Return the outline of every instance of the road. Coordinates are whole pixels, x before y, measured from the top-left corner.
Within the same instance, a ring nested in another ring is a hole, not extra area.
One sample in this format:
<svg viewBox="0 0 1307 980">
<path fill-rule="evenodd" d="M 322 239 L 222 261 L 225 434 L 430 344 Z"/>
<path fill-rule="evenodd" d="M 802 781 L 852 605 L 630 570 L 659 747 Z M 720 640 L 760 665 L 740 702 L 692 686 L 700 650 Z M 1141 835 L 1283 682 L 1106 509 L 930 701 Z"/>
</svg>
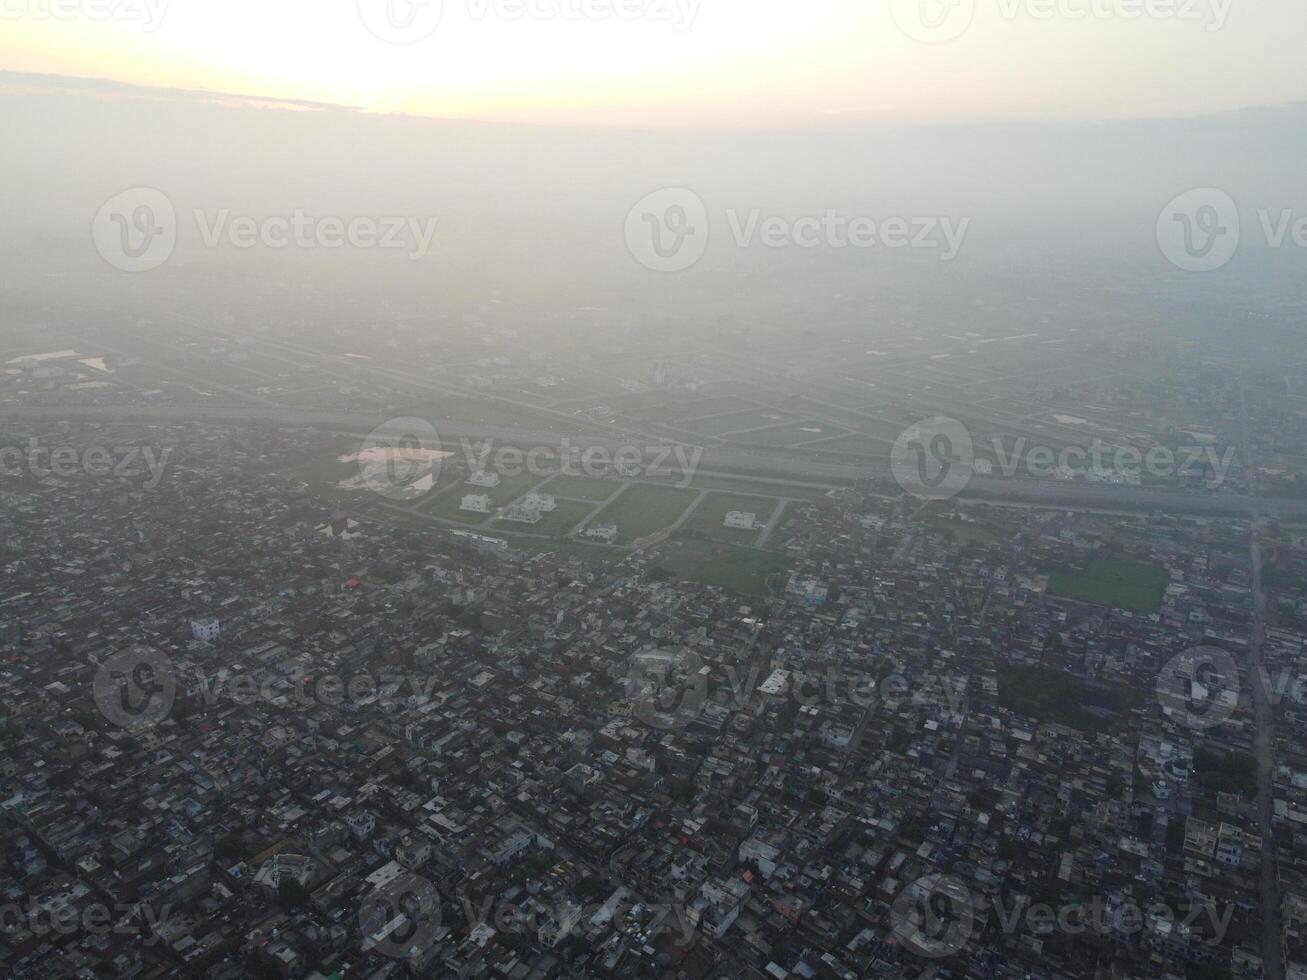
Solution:
<svg viewBox="0 0 1307 980">
<path fill-rule="evenodd" d="M 1258 762 L 1257 816 L 1262 842 L 1260 878 L 1260 898 L 1263 914 L 1262 952 L 1264 977 L 1268 980 L 1283 980 L 1284 973 L 1278 874 L 1278 859 L 1273 822 L 1275 753 L 1273 708 L 1270 702 L 1263 659 L 1266 618 L 1266 598 L 1262 574 L 1262 557 L 1259 536 L 1262 524 L 1254 518 L 1250 534 L 1250 555 L 1252 569 L 1253 619 L 1249 650 L 1249 670 L 1255 722 L 1254 746 Z M 1250 424 L 1245 393 L 1242 385 L 1240 389 L 1243 456 L 1254 501 L 1257 497 L 1257 483 L 1251 448 Z"/>
</svg>

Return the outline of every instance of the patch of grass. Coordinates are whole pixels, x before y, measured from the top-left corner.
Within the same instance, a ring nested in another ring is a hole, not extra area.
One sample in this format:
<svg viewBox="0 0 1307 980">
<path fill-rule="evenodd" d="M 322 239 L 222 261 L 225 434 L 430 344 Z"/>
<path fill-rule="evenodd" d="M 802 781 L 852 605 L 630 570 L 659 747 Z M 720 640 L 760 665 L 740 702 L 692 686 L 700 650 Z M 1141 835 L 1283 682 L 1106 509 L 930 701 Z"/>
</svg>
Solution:
<svg viewBox="0 0 1307 980">
<path fill-rule="evenodd" d="M 628 486 L 617 499 L 607 505 L 590 523 L 597 524 L 616 524 L 618 528 L 618 543 L 628 543 L 671 526 L 695 499 L 696 495 L 693 491 L 643 484 Z"/>
<path fill-rule="evenodd" d="M 715 540 L 733 544 L 752 545 L 763 531 L 761 525 L 766 524 L 776 509 L 779 501 L 766 497 L 713 493 L 704 498 L 683 527 L 701 533 Z M 754 514 L 759 527 L 749 530 L 724 527 L 725 516 L 730 511 L 740 511 Z"/>
<path fill-rule="evenodd" d="M 881 457 L 888 456 L 893 442 L 862 434 L 851 434 L 809 444 L 804 447 L 810 449 L 858 455 Z"/>
<path fill-rule="evenodd" d="M 1254 756 L 1239 752 L 1224 753 L 1199 746 L 1194 757 L 1195 771 L 1198 781 L 1205 791 L 1213 795 L 1218 792 L 1229 792 L 1247 797 L 1256 793 L 1258 764 Z"/>
<path fill-rule="evenodd" d="M 1164 569 L 1151 564 L 1123 559 L 1096 559 L 1091 561 L 1083 571 L 1054 573 L 1050 578 L 1049 589 L 1051 594 L 1098 605 L 1115 607 L 1135 613 L 1150 614 L 1159 611 L 1170 577 Z"/>
<path fill-rule="evenodd" d="M 794 415 L 773 411 L 750 410 L 703 418 L 676 421 L 669 423 L 679 429 L 704 435 L 719 435 L 724 433 L 776 425 L 797 420 Z"/>
<path fill-rule="evenodd" d="M 804 500 L 823 500 L 830 487 L 807 484 L 797 484 L 740 478 L 700 476 L 693 479 L 691 486 L 696 489 L 709 489 L 779 498 L 788 498 Z"/>
<path fill-rule="evenodd" d="M 1052 722 L 1090 733 L 1113 731 L 1125 723 L 1128 712 L 1142 704 L 1148 692 L 1121 685 L 1088 680 L 1051 668 L 1023 665 L 1008 665 L 998 668 L 999 703 L 1003 707 L 1041 722 Z"/>
<path fill-rule="evenodd" d="M 832 424 L 823 422 L 796 422 L 796 423 L 747 432 L 734 434 L 728 437 L 731 442 L 743 442 L 776 446 L 792 446 L 845 435 L 846 430 Z"/>
<path fill-rule="evenodd" d="M 768 577 L 789 572 L 790 563 L 778 554 L 705 540 L 697 536 L 677 535 L 661 547 L 652 567 L 664 569 L 676 578 L 723 588 L 746 595 L 763 596 L 768 595 Z"/>
<path fill-rule="evenodd" d="M 594 477 L 567 475 L 558 475 L 541 488 L 542 492 L 552 494 L 558 497 L 571 498 L 595 502 L 603 501 L 620 489 L 622 485 L 620 481 Z"/>
<path fill-rule="evenodd" d="M 713 415 L 745 410 L 751 407 L 749 402 L 735 396 L 717 396 L 689 401 L 679 399 L 656 409 L 642 411 L 640 414 L 645 418 L 657 421 L 663 421 L 675 418 L 700 418 Z"/>
</svg>

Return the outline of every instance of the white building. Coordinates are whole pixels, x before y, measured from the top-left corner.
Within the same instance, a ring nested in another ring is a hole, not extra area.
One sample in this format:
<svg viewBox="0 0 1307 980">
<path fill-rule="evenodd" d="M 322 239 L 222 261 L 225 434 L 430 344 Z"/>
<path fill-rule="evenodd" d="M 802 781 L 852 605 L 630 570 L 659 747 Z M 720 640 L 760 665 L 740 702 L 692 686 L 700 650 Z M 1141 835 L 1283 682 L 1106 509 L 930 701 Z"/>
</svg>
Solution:
<svg viewBox="0 0 1307 980">
<path fill-rule="evenodd" d="M 556 510 L 557 506 L 556 500 L 553 495 L 531 492 L 511 506 L 505 515 L 505 519 L 522 523 L 533 524 L 538 523 L 542 518 L 544 514 Z"/>
<path fill-rule="evenodd" d="M 703 883 L 700 891 L 687 910 L 689 922 L 719 940 L 737 919 L 749 892 L 748 886 L 740 879 L 713 879 Z"/>
<path fill-rule="evenodd" d="M 471 485 L 486 488 L 494 488 L 500 485 L 501 479 L 499 473 L 480 470 L 470 474 L 466 482 Z"/>
<path fill-rule="evenodd" d="M 510 521 L 529 524 L 536 524 L 542 519 L 543 515 L 539 509 L 530 507 L 523 501 L 517 501 L 504 513 L 504 519 Z"/>
<path fill-rule="evenodd" d="M 470 494 L 464 496 L 461 503 L 460 510 L 465 511 L 485 514 L 490 512 L 491 505 L 488 495 L 482 494 Z"/>
<path fill-rule="evenodd" d="M 546 513 L 553 512 L 557 507 L 557 501 L 553 495 L 532 491 L 523 498 L 521 503 L 524 507 Z"/>
<path fill-rule="evenodd" d="M 594 525 L 586 527 L 581 533 L 581 536 L 589 540 L 612 544 L 616 540 L 618 529 L 616 525 L 608 524 L 603 525 Z"/>
<path fill-rule="evenodd" d="M 376 823 L 376 816 L 367 811 L 360 811 L 346 817 L 345 821 L 354 837 L 360 841 L 369 839 L 374 831 Z"/>
<path fill-rule="evenodd" d="M 416 871 L 426 863 L 431 857 L 432 849 L 430 842 L 422 837 L 406 837 L 396 846 L 395 857 L 396 862 L 411 871 Z"/>
<path fill-rule="evenodd" d="M 307 887 L 313 876 L 313 860 L 306 856 L 287 853 L 280 853 L 265 861 L 255 876 L 255 883 L 267 891 L 274 894 L 278 892 L 283 881 L 293 880 L 303 887 Z"/>
<path fill-rule="evenodd" d="M 193 639 L 209 642 L 215 641 L 220 636 L 220 621 L 215 618 L 199 620 L 192 620 L 190 624 L 191 635 Z"/>
<path fill-rule="evenodd" d="M 753 530 L 757 528 L 757 523 L 756 514 L 752 513 L 736 511 L 731 511 L 726 514 L 724 522 L 724 527 L 749 530 Z"/>
</svg>

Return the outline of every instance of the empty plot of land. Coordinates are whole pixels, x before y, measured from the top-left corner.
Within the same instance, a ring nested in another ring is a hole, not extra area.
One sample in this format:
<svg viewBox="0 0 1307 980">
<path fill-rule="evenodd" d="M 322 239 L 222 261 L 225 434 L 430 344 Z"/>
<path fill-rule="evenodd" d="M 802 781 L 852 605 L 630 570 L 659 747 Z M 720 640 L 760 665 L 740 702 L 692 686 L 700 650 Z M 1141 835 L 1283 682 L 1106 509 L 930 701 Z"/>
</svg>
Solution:
<svg viewBox="0 0 1307 980">
<path fill-rule="evenodd" d="M 672 526 L 696 499 L 697 492 L 647 484 L 636 484 L 628 487 L 617 499 L 610 503 L 592 520 L 591 524 L 615 524 L 618 528 L 618 543 L 627 543 Z"/>
<path fill-rule="evenodd" d="M 830 488 L 816 485 L 763 480 L 756 480 L 740 477 L 696 476 L 691 483 L 692 488 L 717 490 L 769 497 L 808 500 L 823 499 Z"/>
<path fill-rule="evenodd" d="M 747 595 L 760 596 L 768 594 L 768 582 L 770 578 L 787 572 L 790 566 L 788 561 L 775 553 L 686 537 L 674 537 L 660 548 L 654 566 L 675 578 L 723 588 Z"/>
<path fill-rule="evenodd" d="M 724 493 L 712 493 L 705 497 L 685 523 L 684 528 L 702 533 L 716 540 L 738 545 L 753 545 L 771 516 L 776 510 L 779 502 L 773 498 Z M 726 515 L 731 512 L 754 514 L 755 526 L 750 529 L 729 527 L 725 526 Z"/>
<path fill-rule="evenodd" d="M 665 405 L 640 411 L 641 416 L 657 421 L 661 421 L 677 418 L 699 418 L 745 410 L 753 407 L 749 401 L 733 396 L 718 396 L 693 400 L 676 397 L 668 401 Z"/>
<path fill-rule="evenodd" d="M 1083 571 L 1054 573 L 1050 578 L 1049 592 L 1055 595 L 1094 604 L 1114 607 L 1137 613 L 1150 614 L 1159 611 L 1170 578 L 1166 570 L 1155 565 L 1124 559 L 1097 559 L 1090 562 Z"/>
<path fill-rule="evenodd" d="M 725 433 L 766 427 L 799 420 L 796 416 L 784 413 L 755 410 L 750 410 L 714 416 L 679 420 L 672 423 L 676 428 L 704 435 L 720 435 Z"/>
<path fill-rule="evenodd" d="M 881 457 L 888 455 L 892 446 L 892 442 L 862 434 L 848 434 L 836 438 L 808 444 L 805 448 L 832 452 Z"/>
<path fill-rule="evenodd" d="M 731 434 L 727 438 L 734 441 L 776 446 L 793 446 L 839 436 L 845 434 L 846 430 L 832 424 L 808 421 L 751 431 Z"/>
<path fill-rule="evenodd" d="M 558 497 L 597 502 L 605 500 L 621 488 L 622 484 L 619 480 L 594 477 L 567 475 L 559 475 L 550 480 L 540 488 L 541 492 L 551 494 Z"/>
</svg>

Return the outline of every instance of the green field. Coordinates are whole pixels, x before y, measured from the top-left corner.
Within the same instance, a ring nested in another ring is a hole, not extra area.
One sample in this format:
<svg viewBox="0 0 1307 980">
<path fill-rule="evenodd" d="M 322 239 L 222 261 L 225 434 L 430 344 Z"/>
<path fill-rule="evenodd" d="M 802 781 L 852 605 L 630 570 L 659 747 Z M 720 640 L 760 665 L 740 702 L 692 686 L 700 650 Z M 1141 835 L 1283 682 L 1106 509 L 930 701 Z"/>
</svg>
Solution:
<svg viewBox="0 0 1307 980">
<path fill-rule="evenodd" d="M 743 399 L 732 396 L 716 396 L 689 402 L 678 399 L 674 402 L 655 409 L 643 410 L 640 414 L 645 417 L 657 421 L 664 421 L 675 418 L 700 418 L 720 414 L 744 410 L 751 407 L 751 403 Z"/>
<path fill-rule="evenodd" d="M 782 497 L 803 500 L 823 500 L 829 488 L 810 484 L 795 484 L 739 478 L 702 476 L 693 478 L 691 488 L 718 490 L 771 497 Z"/>
<path fill-rule="evenodd" d="M 1128 712 L 1142 704 L 1147 696 L 1146 690 L 1087 680 L 1050 668 L 1022 665 L 1000 666 L 997 673 L 999 704 L 1003 707 L 1041 722 L 1052 722 L 1092 733 L 1113 730 L 1128 722 Z"/>
<path fill-rule="evenodd" d="M 616 524 L 618 528 L 618 542 L 626 544 L 672 525 L 695 499 L 696 495 L 693 491 L 645 484 L 635 484 L 627 488 L 617 499 L 610 503 L 592 520 L 591 524 Z"/>
<path fill-rule="evenodd" d="M 541 487 L 541 491 L 559 497 L 598 502 L 605 500 L 619 490 L 622 485 L 620 481 L 584 476 L 558 475 Z"/>
<path fill-rule="evenodd" d="M 494 520 L 489 527 L 495 533 L 512 533 L 558 537 L 563 536 L 582 521 L 592 508 L 589 504 L 558 499 L 556 510 L 543 515 L 541 520 L 535 524 L 529 524 L 500 519 Z"/>
<path fill-rule="evenodd" d="M 677 535 L 660 548 L 652 567 L 661 570 L 675 578 L 720 587 L 751 596 L 764 596 L 768 594 L 767 580 L 769 576 L 789 571 L 789 563 L 780 556 L 769 552 L 706 541 L 700 538 Z"/>
<path fill-rule="evenodd" d="M 796 422 L 791 424 L 731 435 L 730 441 L 775 446 L 789 446 L 842 436 L 848 431 L 837 426 L 822 422 Z"/>
<path fill-rule="evenodd" d="M 888 456 L 893 443 L 875 437 L 861 434 L 849 434 L 830 440 L 812 444 L 804 448 L 860 455 L 877 456 Z"/>
<path fill-rule="evenodd" d="M 729 511 L 741 511 L 754 513 L 759 524 L 766 524 L 778 505 L 778 501 L 773 498 L 719 493 L 713 493 L 704 498 L 683 526 L 688 529 L 700 532 L 718 541 L 748 546 L 753 544 L 762 532 L 762 527 L 752 530 L 724 527 L 725 514 Z"/>
<path fill-rule="evenodd" d="M 1158 566 L 1124 559 L 1095 559 L 1090 562 L 1084 571 L 1071 573 L 1059 572 L 1050 576 L 1049 592 L 1054 595 L 1103 606 L 1110 606 L 1136 613 L 1150 614 L 1159 611 L 1169 580 L 1168 572 Z"/>
<path fill-rule="evenodd" d="M 773 411 L 750 410 L 703 418 L 680 420 L 670 423 L 679 429 L 704 435 L 719 435 L 729 432 L 779 425 L 788 422 L 797 421 L 796 417 L 790 414 Z"/>
</svg>

